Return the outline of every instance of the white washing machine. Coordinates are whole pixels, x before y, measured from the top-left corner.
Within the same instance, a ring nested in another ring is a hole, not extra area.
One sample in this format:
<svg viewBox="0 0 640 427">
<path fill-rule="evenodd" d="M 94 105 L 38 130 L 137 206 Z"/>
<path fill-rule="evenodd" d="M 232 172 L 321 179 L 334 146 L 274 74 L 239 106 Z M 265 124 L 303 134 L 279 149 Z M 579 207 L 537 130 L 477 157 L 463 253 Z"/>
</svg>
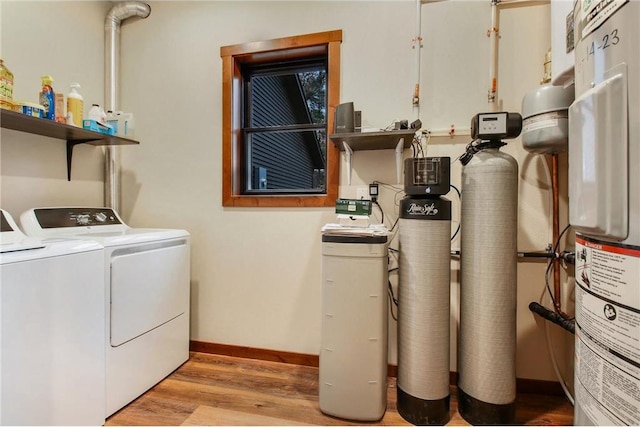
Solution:
<svg viewBox="0 0 640 427">
<path fill-rule="evenodd" d="M 125 224 L 116 211 L 110 208 L 63 207 L 57 208 L 37 208 L 26 211 L 20 216 L 21 226 L 27 235 L 48 237 L 61 236 L 95 240 L 105 247 L 105 270 L 104 277 L 106 302 L 106 417 L 110 416 L 160 381 L 187 360 L 189 355 L 190 234 L 184 230 L 132 228 Z"/>
<path fill-rule="evenodd" d="M 102 277 L 104 273 L 104 249 L 97 242 L 63 239 L 38 239 L 26 237 L 6 211 L 0 211 L 0 425 L 102 425 L 105 420 L 105 297 Z"/>
</svg>

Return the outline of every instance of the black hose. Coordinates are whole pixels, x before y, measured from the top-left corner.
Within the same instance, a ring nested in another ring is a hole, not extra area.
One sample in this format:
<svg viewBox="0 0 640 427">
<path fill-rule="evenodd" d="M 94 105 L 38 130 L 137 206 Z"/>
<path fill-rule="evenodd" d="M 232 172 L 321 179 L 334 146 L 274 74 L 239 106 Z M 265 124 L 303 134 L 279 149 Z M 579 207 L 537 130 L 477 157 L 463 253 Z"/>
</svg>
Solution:
<svg viewBox="0 0 640 427">
<path fill-rule="evenodd" d="M 518 257 L 529 258 L 556 258 L 556 254 L 551 252 L 517 252 Z"/>
<path fill-rule="evenodd" d="M 553 311 L 550 310 L 536 302 L 531 302 L 529 305 L 529 309 L 533 312 L 537 314 L 545 319 L 550 321 L 560 326 L 575 335 L 575 321 L 565 319 L 561 316 Z"/>
<path fill-rule="evenodd" d="M 551 252 L 517 252 L 517 256 L 520 258 L 555 258 L 557 257 L 555 253 Z M 460 254 L 460 250 L 453 250 L 449 252 L 453 256 L 459 256 Z"/>
</svg>

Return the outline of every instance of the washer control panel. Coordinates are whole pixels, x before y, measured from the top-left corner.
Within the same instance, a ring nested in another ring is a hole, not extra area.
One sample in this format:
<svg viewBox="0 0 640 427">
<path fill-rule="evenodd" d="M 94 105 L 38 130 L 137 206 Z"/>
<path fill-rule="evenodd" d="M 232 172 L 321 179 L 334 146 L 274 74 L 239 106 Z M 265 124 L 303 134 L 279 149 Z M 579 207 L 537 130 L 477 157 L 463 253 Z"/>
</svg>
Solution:
<svg viewBox="0 0 640 427">
<path fill-rule="evenodd" d="M 117 225 L 122 224 L 118 216 L 113 209 L 104 207 L 105 208 L 47 208 L 35 209 L 34 214 L 38 222 L 43 229 L 55 228 L 72 227 L 102 226 L 107 225 Z"/>
</svg>

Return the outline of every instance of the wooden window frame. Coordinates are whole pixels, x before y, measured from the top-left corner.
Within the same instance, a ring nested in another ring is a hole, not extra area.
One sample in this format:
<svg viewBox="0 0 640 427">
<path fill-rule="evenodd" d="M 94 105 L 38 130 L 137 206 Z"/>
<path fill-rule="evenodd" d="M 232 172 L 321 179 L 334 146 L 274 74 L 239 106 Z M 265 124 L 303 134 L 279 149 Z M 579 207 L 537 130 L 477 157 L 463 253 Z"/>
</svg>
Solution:
<svg viewBox="0 0 640 427">
<path fill-rule="evenodd" d="M 220 54 L 222 63 L 222 206 L 227 207 L 333 207 L 338 195 L 340 150 L 330 141 L 329 136 L 334 128 L 334 113 L 340 98 L 340 48 L 342 40 L 342 30 L 331 31 L 221 47 Z M 242 85 L 241 64 L 268 62 L 276 60 L 301 58 L 318 54 L 325 51 L 328 57 L 327 76 L 327 114 L 326 193 L 321 195 L 314 194 L 306 195 L 246 195 L 242 194 L 243 147 L 242 130 Z"/>
</svg>

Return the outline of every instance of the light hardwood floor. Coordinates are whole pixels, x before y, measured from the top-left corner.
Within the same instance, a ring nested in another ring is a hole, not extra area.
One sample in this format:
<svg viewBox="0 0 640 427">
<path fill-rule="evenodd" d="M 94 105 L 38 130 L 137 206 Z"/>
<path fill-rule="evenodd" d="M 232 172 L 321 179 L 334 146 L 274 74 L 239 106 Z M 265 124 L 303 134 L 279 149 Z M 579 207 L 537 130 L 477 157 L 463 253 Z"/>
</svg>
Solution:
<svg viewBox="0 0 640 427">
<path fill-rule="evenodd" d="M 106 425 L 346 425 L 409 425 L 396 411 L 396 378 L 388 378 L 388 406 L 384 417 L 377 423 L 356 423 L 327 416 L 321 413 L 318 402 L 318 368 L 281 363 L 199 353 L 191 353 L 190 359 L 172 374 L 136 400 L 109 418 Z M 516 403 L 516 425 L 571 425 L 573 421 L 573 408 L 565 397 L 528 394 L 519 394 Z M 451 420 L 448 425 L 469 425 L 458 415 L 455 387 L 451 389 Z"/>
</svg>

